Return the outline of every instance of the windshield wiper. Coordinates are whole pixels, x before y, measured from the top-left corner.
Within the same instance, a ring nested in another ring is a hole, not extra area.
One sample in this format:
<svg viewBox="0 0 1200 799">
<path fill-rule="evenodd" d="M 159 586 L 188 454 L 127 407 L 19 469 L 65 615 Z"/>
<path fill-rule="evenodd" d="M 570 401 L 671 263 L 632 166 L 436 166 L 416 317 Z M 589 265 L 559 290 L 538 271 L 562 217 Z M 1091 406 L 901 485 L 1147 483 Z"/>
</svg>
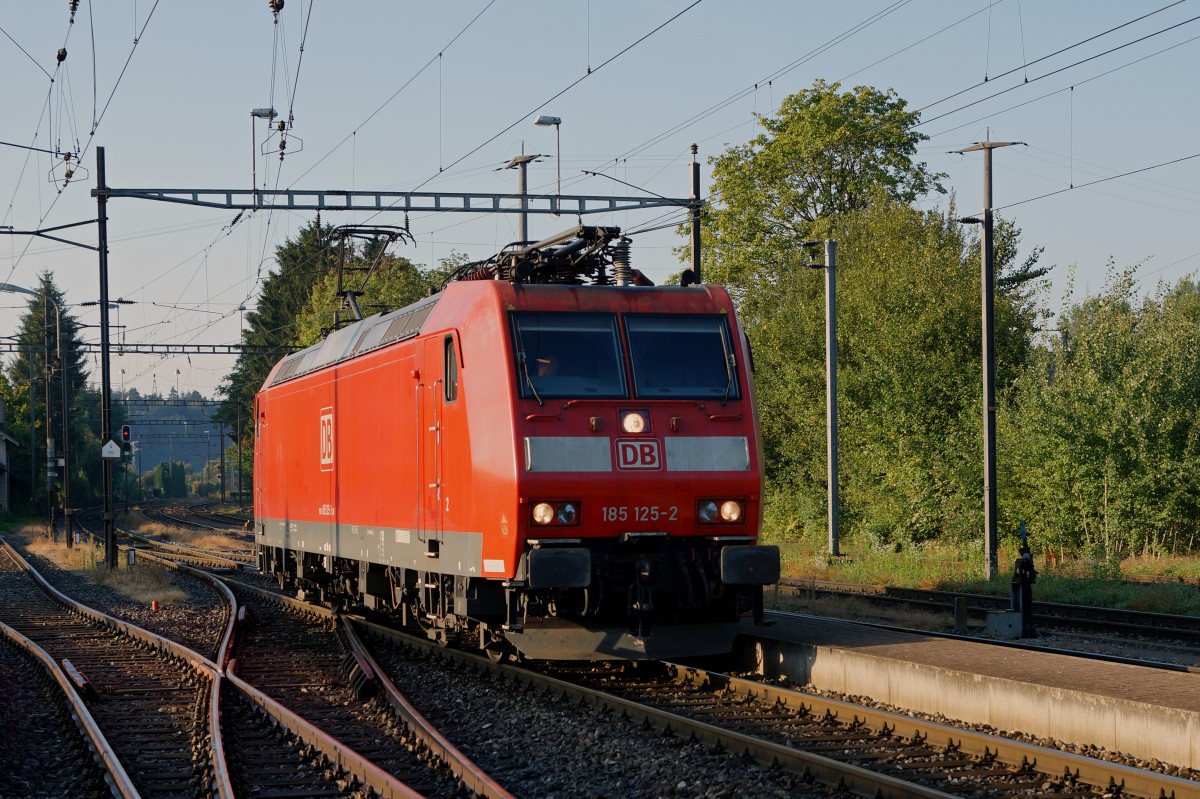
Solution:
<svg viewBox="0 0 1200 799">
<path fill-rule="evenodd" d="M 529 374 L 527 362 L 527 356 L 523 346 L 523 341 L 520 341 L 520 333 L 518 329 L 518 336 L 520 349 L 517 356 L 522 375 L 532 394 L 541 407 L 544 403 L 537 390 Z"/>
<path fill-rule="evenodd" d="M 726 350 L 725 355 L 725 364 L 727 376 L 727 381 L 721 403 L 723 407 L 726 403 L 734 383 L 734 371 L 733 367 L 735 362 L 733 354 Z"/>
</svg>

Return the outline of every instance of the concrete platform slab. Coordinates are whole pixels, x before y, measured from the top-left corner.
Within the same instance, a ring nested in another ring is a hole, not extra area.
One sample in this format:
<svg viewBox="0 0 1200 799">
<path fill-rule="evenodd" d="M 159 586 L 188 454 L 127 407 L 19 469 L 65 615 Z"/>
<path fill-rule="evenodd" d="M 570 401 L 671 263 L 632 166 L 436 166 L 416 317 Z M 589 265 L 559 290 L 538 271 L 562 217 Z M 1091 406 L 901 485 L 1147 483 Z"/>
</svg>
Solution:
<svg viewBox="0 0 1200 799">
<path fill-rule="evenodd" d="M 739 640 L 739 656 L 747 669 L 825 690 L 863 696 L 904 708 L 1078 744 L 1087 744 L 1200 770 L 1200 675 L 1068 656 L 887 630 L 836 620 L 773 613 L 776 625 Z"/>
</svg>

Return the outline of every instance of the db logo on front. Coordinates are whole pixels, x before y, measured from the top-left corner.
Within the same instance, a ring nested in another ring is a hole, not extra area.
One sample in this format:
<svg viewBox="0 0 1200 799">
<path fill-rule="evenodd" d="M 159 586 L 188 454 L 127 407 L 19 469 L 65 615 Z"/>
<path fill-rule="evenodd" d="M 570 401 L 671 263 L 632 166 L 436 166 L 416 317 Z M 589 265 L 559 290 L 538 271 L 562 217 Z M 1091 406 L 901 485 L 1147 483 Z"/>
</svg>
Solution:
<svg viewBox="0 0 1200 799">
<path fill-rule="evenodd" d="M 616 443 L 618 468 L 624 470 L 655 470 L 661 468 L 661 460 L 658 440 L 653 439 L 618 439 Z"/>
</svg>

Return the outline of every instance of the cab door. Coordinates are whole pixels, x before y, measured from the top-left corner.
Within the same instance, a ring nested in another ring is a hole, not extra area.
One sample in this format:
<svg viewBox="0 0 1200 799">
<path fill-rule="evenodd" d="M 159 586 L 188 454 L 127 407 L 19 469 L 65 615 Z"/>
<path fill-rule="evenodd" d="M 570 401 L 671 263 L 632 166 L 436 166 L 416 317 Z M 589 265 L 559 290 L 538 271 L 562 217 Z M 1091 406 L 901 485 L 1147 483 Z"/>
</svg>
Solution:
<svg viewBox="0 0 1200 799">
<path fill-rule="evenodd" d="M 418 461 L 417 476 L 420 501 L 420 540 L 425 543 L 426 556 L 432 558 L 439 557 L 442 538 L 443 472 L 443 421 L 444 365 L 443 341 L 441 337 L 426 339 L 423 344 L 421 377 L 418 383 Z"/>
</svg>

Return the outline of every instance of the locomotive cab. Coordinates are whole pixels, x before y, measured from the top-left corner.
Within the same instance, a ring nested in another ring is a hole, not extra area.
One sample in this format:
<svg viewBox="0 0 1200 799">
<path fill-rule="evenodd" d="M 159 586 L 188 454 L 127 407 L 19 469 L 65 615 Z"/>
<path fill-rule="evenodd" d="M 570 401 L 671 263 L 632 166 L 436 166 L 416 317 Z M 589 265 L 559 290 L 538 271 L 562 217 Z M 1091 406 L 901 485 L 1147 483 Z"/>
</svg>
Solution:
<svg viewBox="0 0 1200 799">
<path fill-rule="evenodd" d="M 686 647 L 689 652 L 729 650 L 742 613 L 761 619 L 761 585 L 778 580 L 778 550 L 757 546 L 760 484 L 756 421 L 752 410 L 750 376 L 723 293 L 702 288 L 630 289 L 637 301 L 610 290 L 593 299 L 587 289 L 538 289 L 537 310 L 509 310 L 519 448 L 525 457 L 518 492 L 525 497 L 524 546 L 514 580 L 520 585 L 520 621 L 509 619 L 525 633 L 532 618 L 543 630 L 560 626 L 553 645 L 563 652 L 574 638 L 577 652 L 602 650 L 613 656 L 650 656 Z M 511 634 L 509 640 L 528 655 L 541 656 L 539 641 Z"/>
</svg>

